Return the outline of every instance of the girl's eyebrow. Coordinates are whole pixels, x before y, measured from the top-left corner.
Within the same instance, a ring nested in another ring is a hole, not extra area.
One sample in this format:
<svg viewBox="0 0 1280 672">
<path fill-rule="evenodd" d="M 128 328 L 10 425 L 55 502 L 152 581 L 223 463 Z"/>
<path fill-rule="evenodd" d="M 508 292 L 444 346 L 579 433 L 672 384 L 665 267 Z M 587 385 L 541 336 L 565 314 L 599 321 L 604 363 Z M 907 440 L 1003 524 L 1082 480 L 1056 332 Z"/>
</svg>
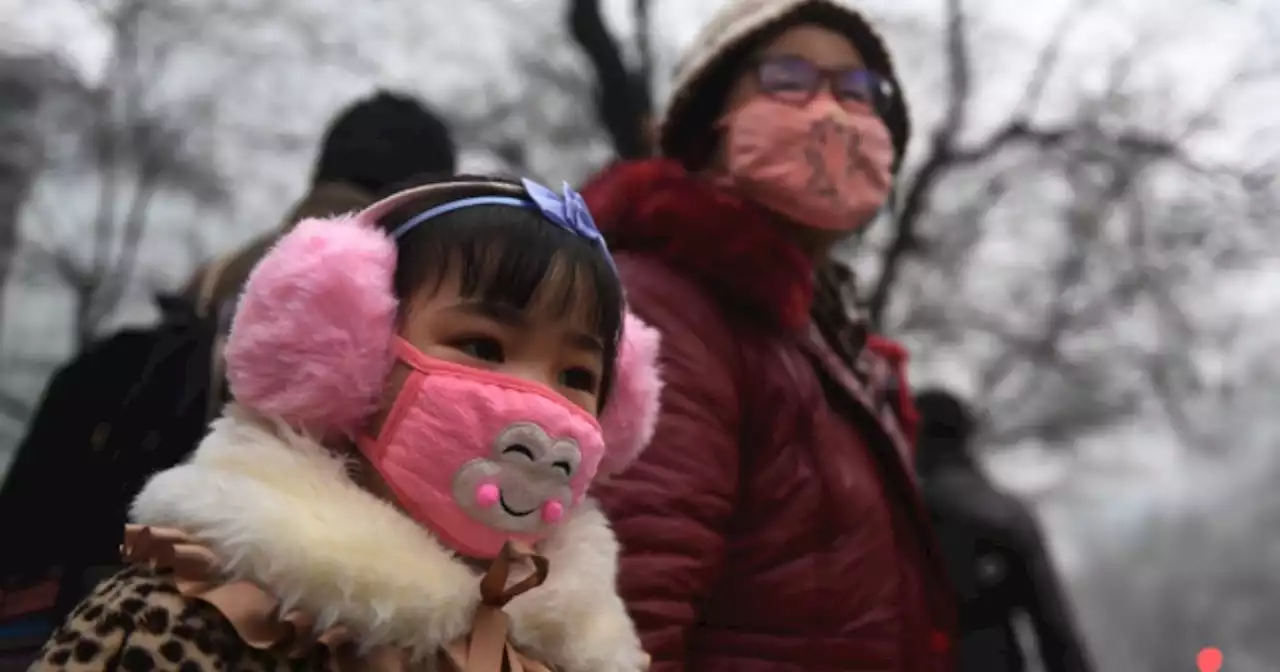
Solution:
<svg viewBox="0 0 1280 672">
<path fill-rule="evenodd" d="M 601 339 L 591 334 L 584 332 L 574 331 L 569 334 L 570 343 L 574 347 L 595 354 L 604 352 L 605 348 Z"/>
<path fill-rule="evenodd" d="M 528 320 L 525 311 L 509 304 L 489 301 L 472 301 L 458 304 L 457 310 L 464 313 L 486 318 L 509 327 L 519 327 L 527 324 Z"/>
<path fill-rule="evenodd" d="M 529 320 L 526 311 L 506 303 L 486 301 L 470 301 L 458 304 L 455 308 L 459 312 L 488 319 L 510 328 L 519 328 L 528 324 Z M 598 337 L 587 332 L 574 330 L 568 333 L 568 338 L 572 347 L 594 354 L 605 352 L 604 342 Z"/>
</svg>

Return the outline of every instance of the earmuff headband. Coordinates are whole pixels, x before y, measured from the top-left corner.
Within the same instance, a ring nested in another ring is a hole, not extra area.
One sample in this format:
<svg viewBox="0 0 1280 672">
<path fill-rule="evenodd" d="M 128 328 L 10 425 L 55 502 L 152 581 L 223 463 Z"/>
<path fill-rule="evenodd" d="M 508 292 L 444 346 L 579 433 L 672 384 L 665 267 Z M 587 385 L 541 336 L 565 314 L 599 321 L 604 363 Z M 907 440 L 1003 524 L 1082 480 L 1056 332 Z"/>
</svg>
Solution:
<svg viewBox="0 0 1280 672">
<path fill-rule="evenodd" d="M 461 198 L 437 205 L 410 218 L 391 232 L 390 237 L 396 241 L 423 223 L 446 213 L 478 205 L 501 205 L 537 210 L 553 224 L 591 243 L 604 257 L 616 274 L 616 265 L 582 197 L 565 182 L 561 195 L 555 194 L 551 189 L 525 178 L 522 183 L 526 197 L 499 195 L 489 195 Z M 403 204 L 436 193 L 441 190 L 471 184 L 457 183 L 419 187 L 395 194 L 370 206 L 358 214 L 359 219 L 371 223 Z M 512 188 L 508 185 L 496 185 L 506 192 Z M 492 183 L 476 183 L 479 187 Z"/>
<path fill-rule="evenodd" d="M 537 209 L 536 204 L 519 198 L 500 196 L 480 196 L 476 197 L 465 198 L 435 206 L 411 218 L 392 231 L 390 235 L 393 240 L 398 240 L 422 223 L 441 215 L 464 208 L 479 205 L 506 205 L 528 209 Z"/>
</svg>

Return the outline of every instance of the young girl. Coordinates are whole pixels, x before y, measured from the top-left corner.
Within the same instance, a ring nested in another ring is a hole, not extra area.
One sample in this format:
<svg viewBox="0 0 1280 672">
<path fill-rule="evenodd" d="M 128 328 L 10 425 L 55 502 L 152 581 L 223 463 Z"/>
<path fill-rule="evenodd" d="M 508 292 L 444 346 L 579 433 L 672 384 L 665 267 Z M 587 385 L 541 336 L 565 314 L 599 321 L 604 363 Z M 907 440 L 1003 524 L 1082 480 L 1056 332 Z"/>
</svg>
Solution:
<svg viewBox="0 0 1280 672">
<path fill-rule="evenodd" d="M 615 587 L 617 545 L 605 519 L 584 493 L 594 479 L 619 471 L 641 450 L 653 433 L 658 393 L 656 333 L 626 314 L 617 271 L 583 203 L 567 186 L 563 198 L 540 185 L 479 178 L 455 178 L 397 193 L 350 217 L 303 222 L 269 253 L 249 278 L 227 346 L 228 377 L 235 399 L 188 463 L 154 476 L 134 503 L 123 550 L 133 566 L 102 584 L 49 640 L 35 669 L 196 671 L 300 669 L 635 672 L 648 665 Z"/>
</svg>

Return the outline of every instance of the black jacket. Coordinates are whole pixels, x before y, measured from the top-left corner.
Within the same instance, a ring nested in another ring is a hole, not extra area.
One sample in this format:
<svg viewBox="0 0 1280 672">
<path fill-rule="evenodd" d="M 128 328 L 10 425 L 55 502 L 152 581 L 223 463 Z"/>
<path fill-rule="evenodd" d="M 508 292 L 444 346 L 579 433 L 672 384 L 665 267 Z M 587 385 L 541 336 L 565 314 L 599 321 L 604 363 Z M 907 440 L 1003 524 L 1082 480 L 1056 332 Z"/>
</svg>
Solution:
<svg viewBox="0 0 1280 672">
<path fill-rule="evenodd" d="M 1025 656 L 1018 642 L 1013 625 L 1015 617 L 1026 616 L 1035 632 L 1043 668 L 1048 672 L 1087 672 L 1092 670 L 1044 541 L 1038 521 L 1023 502 L 999 490 L 971 465 L 960 463 L 940 466 L 922 478 L 924 495 L 959 604 L 957 650 L 959 661 L 958 672 L 1020 672 L 1026 669 Z"/>
<path fill-rule="evenodd" d="M 219 407 L 226 386 L 211 386 L 214 348 L 220 332 L 217 318 L 199 316 L 193 306 L 179 300 L 161 299 L 162 319 L 156 327 L 123 331 L 89 346 L 53 375 L 0 490 L 0 538 L 6 541 L 0 557 L 0 595 L 11 594 L 55 576 L 60 585 L 49 618 L 56 623 L 87 594 L 102 576 L 119 566 L 119 548 L 130 503 L 151 474 L 178 464 L 193 451 L 205 432 L 211 411 Z"/>
</svg>

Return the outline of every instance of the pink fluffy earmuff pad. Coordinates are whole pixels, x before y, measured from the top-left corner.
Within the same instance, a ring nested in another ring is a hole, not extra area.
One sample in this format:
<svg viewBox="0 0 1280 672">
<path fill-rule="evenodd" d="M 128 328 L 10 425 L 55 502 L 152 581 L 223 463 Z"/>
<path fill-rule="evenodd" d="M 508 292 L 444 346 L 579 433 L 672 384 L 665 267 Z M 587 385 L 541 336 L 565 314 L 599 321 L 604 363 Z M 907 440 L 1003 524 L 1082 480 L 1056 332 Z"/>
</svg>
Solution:
<svg viewBox="0 0 1280 672">
<path fill-rule="evenodd" d="M 597 472 L 602 476 L 619 473 L 638 456 L 653 438 L 659 414 L 662 385 L 658 363 L 660 340 L 659 332 L 628 311 L 624 319 L 623 334 L 619 346 L 611 395 L 600 420 L 606 443 L 606 453 Z"/>
<path fill-rule="evenodd" d="M 391 347 L 397 304 L 392 288 L 397 246 L 385 233 L 350 216 L 331 219 L 304 219 L 269 252 L 249 276 L 232 325 L 225 352 L 230 391 L 237 401 L 260 413 L 275 416 L 295 426 L 322 433 L 337 431 L 350 434 L 375 411 L 392 362 Z"/>
</svg>

